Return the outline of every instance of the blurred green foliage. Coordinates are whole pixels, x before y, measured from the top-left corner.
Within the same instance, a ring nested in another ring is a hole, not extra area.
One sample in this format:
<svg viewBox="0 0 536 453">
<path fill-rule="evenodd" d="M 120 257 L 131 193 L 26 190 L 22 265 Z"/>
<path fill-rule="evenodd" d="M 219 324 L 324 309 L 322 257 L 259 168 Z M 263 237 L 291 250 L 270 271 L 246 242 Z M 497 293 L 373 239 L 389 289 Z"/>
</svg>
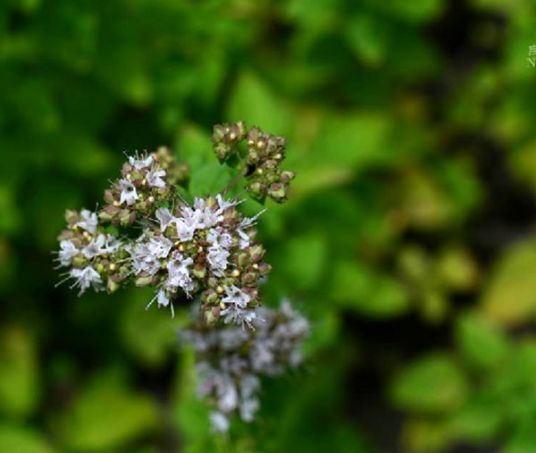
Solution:
<svg viewBox="0 0 536 453">
<path fill-rule="evenodd" d="M 454 451 L 463 445 L 510 453 L 532 453 L 536 444 L 536 283 L 535 202 L 536 148 L 533 127 L 536 116 L 536 69 L 528 64 L 529 46 L 536 44 L 534 5 L 530 0 L 387 0 L 286 0 L 158 0 L 73 1 L 69 0 L 9 0 L 0 3 L 0 291 L 4 312 L 0 332 L 0 451 L 28 453 L 63 451 L 309 452 Z M 192 356 L 177 347 L 176 330 L 184 319 L 169 320 L 167 313 L 144 309 L 149 295 L 140 290 L 114 295 L 89 295 L 78 301 L 67 288 L 56 289 L 51 254 L 67 208 L 92 207 L 123 158 L 122 152 L 168 144 L 192 166 L 191 190 L 200 195 L 221 188 L 228 175 L 210 153 L 210 127 L 214 123 L 241 119 L 288 138 L 288 168 L 298 172 L 290 202 L 282 207 L 270 205 L 259 226 L 274 271 L 264 291 L 269 305 L 289 295 L 313 322 L 305 369 L 266 384 L 260 418 L 254 425 L 237 424 L 228 438 L 215 437 L 209 432 L 206 407 L 196 399 Z"/>
</svg>

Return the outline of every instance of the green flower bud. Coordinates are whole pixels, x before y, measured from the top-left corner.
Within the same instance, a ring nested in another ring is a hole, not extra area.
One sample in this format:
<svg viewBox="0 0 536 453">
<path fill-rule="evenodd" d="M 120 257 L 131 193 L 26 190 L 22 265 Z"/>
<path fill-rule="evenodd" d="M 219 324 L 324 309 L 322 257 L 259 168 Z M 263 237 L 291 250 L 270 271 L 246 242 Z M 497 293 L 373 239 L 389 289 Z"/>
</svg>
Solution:
<svg viewBox="0 0 536 453">
<path fill-rule="evenodd" d="M 255 263 L 261 260 L 264 255 L 265 251 L 263 247 L 259 244 L 256 244 L 250 247 L 249 247 L 248 251 L 251 262 Z"/>
<path fill-rule="evenodd" d="M 72 259 L 72 263 L 74 267 L 79 268 L 85 267 L 88 263 L 88 261 L 83 255 L 79 254 Z"/>
<path fill-rule="evenodd" d="M 237 259 L 238 265 L 240 268 L 244 268 L 245 267 L 249 264 L 250 260 L 250 256 L 249 254 L 245 252 L 241 252 L 240 254 L 239 252 Z"/>
<path fill-rule="evenodd" d="M 200 264 L 196 264 L 193 269 L 192 272 L 195 277 L 199 279 L 204 279 L 206 275 L 207 271 L 205 266 Z"/>
<path fill-rule="evenodd" d="M 268 189 L 268 194 L 274 201 L 278 202 L 282 202 L 286 200 L 287 194 L 287 188 L 284 184 L 280 183 L 272 183 Z"/>
<path fill-rule="evenodd" d="M 107 291 L 110 293 L 112 293 L 119 289 L 119 284 L 115 282 L 112 278 L 108 278 L 107 283 Z"/>
<path fill-rule="evenodd" d="M 280 178 L 281 182 L 286 183 L 287 183 L 294 179 L 295 178 L 295 174 L 294 172 L 285 170 L 280 173 Z"/>
<path fill-rule="evenodd" d="M 135 285 L 138 287 L 142 287 L 147 286 L 151 284 L 153 279 L 151 276 L 148 276 L 144 277 L 138 277 L 135 281 Z"/>
</svg>

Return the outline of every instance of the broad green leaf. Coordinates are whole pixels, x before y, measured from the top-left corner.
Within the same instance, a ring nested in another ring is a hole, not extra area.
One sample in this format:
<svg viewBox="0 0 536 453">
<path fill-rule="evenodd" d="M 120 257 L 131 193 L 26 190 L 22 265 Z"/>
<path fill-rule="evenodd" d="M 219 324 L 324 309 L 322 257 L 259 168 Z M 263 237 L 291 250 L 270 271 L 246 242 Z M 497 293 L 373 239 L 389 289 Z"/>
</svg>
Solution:
<svg viewBox="0 0 536 453">
<path fill-rule="evenodd" d="M 290 109 L 284 100 L 273 93 L 270 87 L 256 75 L 252 73 L 244 73 L 239 78 L 233 90 L 228 109 L 228 120 L 233 121 L 245 120 L 249 126 L 255 125 L 269 133 L 287 136 L 291 130 L 293 119 Z"/>
<path fill-rule="evenodd" d="M 393 157 L 393 150 L 388 148 L 387 143 L 390 130 L 390 119 L 378 112 L 367 112 L 357 111 L 341 115 L 331 115 L 327 116 L 319 130 L 309 158 L 309 165 L 323 166 L 329 168 L 349 168 L 360 169 L 388 163 Z"/>
<path fill-rule="evenodd" d="M 534 417 L 523 420 L 515 426 L 513 434 L 506 442 L 502 451 L 502 453 L 532 453 L 536 444 L 536 423 Z"/>
<path fill-rule="evenodd" d="M 477 390 L 473 392 L 466 403 L 448 419 L 448 429 L 451 434 L 452 438 L 458 441 L 474 441 L 479 442 L 491 439 L 498 434 L 502 424 L 504 415 L 501 405 L 500 400 L 485 392 Z"/>
<path fill-rule="evenodd" d="M 195 371 L 195 361 L 193 352 L 189 347 L 185 347 L 181 353 L 180 358 L 180 366 L 173 391 L 172 399 L 173 418 L 185 442 L 185 451 L 189 453 L 200 453 L 204 451 L 214 451 L 214 440 L 217 436 L 210 432 L 209 423 L 209 406 L 205 401 L 201 401 L 197 396 L 196 390 L 198 383 L 198 377 Z"/>
<path fill-rule="evenodd" d="M 231 178 L 230 170 L 224 165 L 221 165 L 218 160 L 212 149 L 212 143 L 208 134 L 192 125 L 183 128 L 178 137 L 178 155 L 179 159 L 186 161 L 190 168 L 190 180 L 188 188 L 192 196 L 204 196 L 221 192 L 224 188 Z"/>
<path fill-rule="evenodd" d="M 422 317 L 430 324 L 436 324 L 445 320 L 449 310 L 449 302 L 445 294 L 441 290 L 427 288 L 423 290 L 419 302 L 419 309 Z"/>
<path fill-rule="evenodd" d="M 436 266 L 437 270 L 437 277 L 440 284 L 448 290 L 461 291 L 465 291 L 473 289 L 478 282 L 479 278 L 477 263 L 467 250 L 457 247 L 446 247 L 440 254 L 437 260 Z"/>
<path fill-rule="evenodd" d="M 0 184 L 0 211 L 3 213 L 0 217 L 0 233 L 12 233 L 18 229 L 21 223 L 21 213 L 15 199 L 16 194 L 14 185 Z"/>
<path fill-rule="evenodd" d="M 430 413 L 448 411 L 458 408 L 464 401 L 468 392 L 468 385 L 464 373 L 454 359 L 443 353 L 436 353 L 419 359 L 405 366 L 394 378 L 390 387 L 390 399 L 396 407 L 413 412 L 426 412 Z"/>
<path fill-rule="evenodd" d="M 402 0 L 389 0 L 377 4 L 378 9 L 380 9 L 390 13 L 396 16 L 411 22 L 422 22 L 430 20 L 439 15 L 443 9 L 444 1 L 442 0 L 417 0 L 410 2 Z"/>
<path fill-rule="evenodd" d="M 150 309 L 146 309 L 142 303 L 135 303 L 135 300 L 129 300 L 129 304 L 125 304 L 125 311 L 121 319 L 121 332 L 123 341 L 129 350 L 139 359 L 148 365 L 155 366 L 162 364 L 172 351 L 176 350 L 177 346 L 177 333 L 181 322 L 178 318 L 187 314 L 178 310 L 176 314 L 177 318 L 172 318 L 168 309 L 164 311 L 156 309 L 155 304 Z M 149 304 L 150 299 L 147 299 L 144 304 Z M 148 298 L 155 297 L 152 293 Z"/>
<path fill-rule="evenodd" d="M 514 152 L 509 154 L 510 164 L 518 179 L 529 185 L 533 192 L 536 191 L 536 141 L 532 141 Z"/>
<path fill-rule="evenodd" d="M 39 371 L 34 340 L 28 331 L 20 326 L 3 326 L 0 336 L 0 412 L 13 418 L 30 416 L 36 408 L 39 401 Z"/>
<path fill-rule="evenodd" d="M 444 450 L 448 446 L 451 439 L 448 425 L 442 420 L 432 420 L 421 418 L 411 418 L 404 423 L 403 428 L 402 440 L 404 444 L 405 450 L 417 453 L 422 453 L 439 452 Z"/>
<path fill-rule="evenodd" d="M 155 431 L 158 426 L 159 419 L 157 406 L 153 399 L 139 390 L 130 389 L 122 379 L 112 375 L 105 374 L 95 378 L 83 387 L 82 391 L 65 411 L 59 414 L 54 414 L 54 421 L 55 431 L 69 449 L 89 451 L 118 451 L 127 443 L 140 438 Z"/>
<path fill-rule="evenodd" d="M 44 435 L 37 432 L 30 428 L 5 423 L 0 425 L 0 451 L 4 452 L 23 453 L 52 453 L 56 451 L 47 441 Z"/>
<path fill-rule="evenodd" d="M 455 215 L 455 207 L 450 201 L 446 192 L 431 175 L 420 170 L 412 170 L 406 174 L 404 178 L 400 181 L 402 186 L 397 189 L 397 194 L 400 199 L 398 207 L 401 214 L 411 226 L 424 230 L 434 230 L 445 226 L 451 222 Z"/>
<path fill-rule="evenodd" d="M 277 257 L 281 268 L 278 272 L 283 272 L 288 283 L 297 289 L 308 289 L 320 285 L 324 274 L 328 250 L 325 236 L 312 232 L 293 238 L 289 238 L 281 251 L 281 255 Z"/>
<path fill-rule="evenodd" d="M 376 66 L 384 61 L 389 51 L 390 32 L 391 32 L 389 25 L 382 18 L 371 15 L 363 14 L 359 14 L 352 18 L 347 25 L 345 32 L 349 43 L 358 56 L 367 64 Z"/>
<path fill-rule="evenodd" d="M 498 326 L 478 312 L 461 315 L 457 320 L 455 334 L 457 345 L 466 358 L 470 363 L 479 367 L 488 368 L 501 363 L 506 357 L 509 352 L 509 346 L 508 341 L 505 335 Z"/>
<path fill-rule="evenodd" d="M 409 308 L 409 301 L 407 293 L 398 281 L 389 277 L 374 273 L 366 267 L 350 261 L 341 261 L 335 264 L 332 285 L 329 293 L 332 299 L 338 302 L 345 307 L 351 308 L 359 312 L 375 318 L 392 317 L 404 312 Z"/>
<path fill-rule="evenodd" d="M 529 240 L 514 245 L 505 251 L 500 257 L 493 270 L 480 301 L 481 307 L 488 316 L 500 324 L 508 326 L 515 326 L 531 321 L 536 313 L 536 280 L 533 275 L 536 268 L 536 242 Z"/>
</svg>

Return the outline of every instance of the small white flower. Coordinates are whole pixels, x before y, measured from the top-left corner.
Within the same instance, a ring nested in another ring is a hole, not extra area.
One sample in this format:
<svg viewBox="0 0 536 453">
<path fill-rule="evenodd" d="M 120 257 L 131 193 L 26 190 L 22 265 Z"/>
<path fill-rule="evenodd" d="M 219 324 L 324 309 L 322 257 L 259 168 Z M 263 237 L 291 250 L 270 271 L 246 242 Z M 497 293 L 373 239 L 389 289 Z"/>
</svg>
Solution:
<svg viewBox="0 0 536 453">
<path fill-rule="evenodd" d="M 248 234 L 240 228 L 236 228 L 238 229 L 236 231 L 240 239 L 239 244 L 239 248 L 243 250 L 244 249 L 250 246 L 250 238 Z"/>
<path fill-rule="evenodd" d="M 255 414 L 258 410 L 260 405 L 259 400 L 255 398 L 250 398 L 241 402 L 239 410 L 240 410 L 240 416 L 243 421 L 247 422 L 251 422 L 255 419 Z"/>
<path fill-rule="evenodd" d="M 228 249 L 232 244 L 232 236 L 221 228 L 213 228 L 208 231 L 207 240 L 212 244 L 208 249 L 207 259 L 215 275 L 220 277 L 224 275 L 224 271 L 227 269 L 228 263 L 228 257 L 231 255 Z"/>
<path fill-rule="evenodd" d="M 135 203 L 138 198 L 138 196 L 136 188 L 132 182 L 128 180 L 123 178 L 118 181 L 118 186 L 121 191 L 120 198 L 120 204 L 126 202 L 129 206 Z"/>
<path fill-rule="evenodd" d="M 85 290 L 92 286 L 95 291 L 101 290 L 102 281 L 101 277 L 91 266 L 87 266 L 84 269 L 72 268 L 69 274 L 71 278 L 75 279 L 75 281 L 71 287 L 80 287 L 79 296 L 83 294 Z"/>
<path fill-rule="evenodd" d="M 140 237 L 135 245 L 128 248 L 127 250 L 130 254 L 135 274 L 144 273 L 153 276 L 161 268 L 162 262 L 168 255 L 172 246 L 172 242 L 161 234 L 160 236 L 150 237 L 148 240 L 146 236 Z"/>
<path fill-rule="evenodd" d="M 104 248 L 106 242 L 106 238 L 103 234 L 99 234 L 98 236 L 93 238 L 87 246 L 82 249 L 82 252 L 85 257 L 90 259 L 107 252 Z"/>
<path fill-rule="evenodd" d="M 169 209 L 165 208 L 159 208 L 156 212 L 156 217 L 160 224 L 161 231 L 165 231 L 168 226 L 174 224 L 176 228 L 178 238 L 182 241 L 188 241 L 192 239 L 196 229 L 200 228 L 199 219 L 193 217 L 193 210 L 190 216 L 186 218 L 173 216 Z"/>
<path fill-rule="evenodd" d="M 229 429 L 230 423 L 228 417 L 222 413 L 217 411 L 212 411 L 209 416 L 212 429 L 216 432 L 221 433 L 226 433 Z"/>
<path fill-rule="evenodd" d="M 222 195 L 218 194 L 215 198 L 217 203 L 219 207 L 218 211 L 221 215 L 227 209 L 231 207 L 235 206 L 241 203 L 241 201 L 231 200 L 224 200 Z"/>
<path fill-rule="evenodd" d="M 109 235 L 99 234 L 98 236 L 93 238 L 87 246 L 82 249 L 84 256 L 90 259 L 100 255 L 114 253 L 122 244 L 122 242 L 113 236 Z"/>
<path fill-rule="evenodd" d="M 252 422 L 255 414 L 259 407 L 259 402 L 256 395 L 260 387 L 260 379 L 252 374 L 246 374 L 240 378 L 240 400 L 241 400 L 239 409 L 242 420 L 246 422 Z"/>
<path fill-rule="evenodd" d="M 218 206 L 217 208 L 208 206 L 206 199 L 200 198 L 196 198 L 194 201 L 193 207 L 187 206 L 183 206 L 181 210 L 182 217 L 183 217 L 188 225 L 193 226 L 197 229 L 212 228 L 223 220 L 223 211 L 229 207 L 236 205 L 236 202 L 224 202 L 220 194 L 216 198 Z"/>
<path fill-rule="evenodd" d="M 181 241 L 190 241 L 193 237 L 196 230 L 200 228 L 199 224 L 194 221 L 190 221 L 190 219 L 177 218 L 175 222 L 178 236 Z"/>
<path fill-rule="evenodd" d="M 67 266 L 71 264 L 72 260 L 79 252 L 79 251 L 71 240 L 62 240 L 60 243 L 60 249 L 58 257 L 61 265 L 63 266 Z"/>
<path fill-rule="evenodd" d="M 231 252 L 221 247 L 210 247 L 207 256 L 208 261 L 215 276 L 221 277 L 224 276 L 224 272 L 227 268 L 228 264 L 228 258 Z"/>
<path fill-rule="evenodd" d="M 162 289 L 160 289 L 157 296 L 157 302 L 158 306 L 164 306 L 164 307 L 168 306 L 170 302 L 168 297 L 164 290 Z"/>
<path fill-rule="evenodd" d="M 157 168 L 153 168 L 147 173 L 146 178 L 146 179 L 150 187 L 164 188 L 165 186 L 165 181 L 161 178 L 164 178 L 166 174 L 166 171 L 162 169 Z"/>
<path fill-rule="evenodd" d="M 115 252 L 123 245 L 122 241 L 115 237 L 116 236 L 110 235 L 109 234 L 105 236 L 105 243 L 103 248 L 105 252 L 106 253 L 110 254 Z"/>
<path fill-rule="evenodd" d="M 218 246 L 226 249 L 232 246 L 232 236 L 226 231 L 222 228 L 211 228 L 207 233 L 207 239 L 211 244 L 213 246 Z"/>
<path fill-rule="evenodd" d="M 235 305 L 241 308 L 246 308 L 246 307 L 250 300 L 250 296 L 242 290 L 234 285 L 225 287 L 225 295 L 222 299 L 222 303 L 228 304 Z"/>
<path fill-rule="evenodd" d="M 230 377 L 222 374 L 216 384 L 216 391 L 218 399 L 218 408 L 223 412 L 230 412 L 237 408 L 239 400 L 238 392 L 235 385 Z"/>
<path fill-rule="evenodd" d="M 251 299 L 245 292 L 233 285 L 230 287 L 225 287 L 225 295 L 221 300 L 225 307 L 220 313 L 223 319 L 226 324 L 232 323 L 246 327 L 253 328 L 253 323 L 257 317 L 255 311 L 247 309 L 247 305 Z"/>
<path fill-rule="evenodd" d="M 149 242 L 147 246 L 147 250 L 148 250 L 150 254 L 156 258 L 162 259 L 167 257 L 172 247 L 173 243 L 169 239 L 162 235 L 158 236 L 152 237 Z"/>
<path fill-rule="evenodd" d="M 205 205 L 205 200 L 198 198 L 194 202 L 194 207 L 184 206 L 181 209 L 181 219 L 185 227 L 195 230 L 200 229 L 208 228 L 213 226 L 223 219 Z"/>
<path fill-rule="evenodd" d="M 275 342 L 270 338 L 259 336 L 256 340 L 251 349 L 250 354 L 250 358 L 253 369 L 257 371 L 261 371 L 269 368 L 274 362 L 275 357 L 273 351 L 275 347 Z"/>
<path fill-rule="evenodd" d="M 194 287 L 192 279 L 189 272 L 188 268 L 193 262 L 192 258 L 189 257 L 185 259 L 183 257 L 179 252 L 174 252 L 172 259 L 167 263 L 168 274 L 168 278 L 166 282 L 166 288 L 177 289 L 179 286 L 188 296 Z"/>
<path fill-rule="evenodd" d="M 84 209 L 79 213 L 82 220 L 78 221 L 75 225 L 80 227 L 92 234 L 95 233 L 98 222 L 97 214 L 86 209 Z"/>
<path fill-rule="evenodd" d="M 129 156 L 128 159 L 131 166 L 138 170 L 141 170 L 148 167 L 152 165 L 153 161 L 153 159 L 152 155 L 150 155 L 144 159 L 140 159 L 137 154 L 136 156 Z"/>
<path fill-rule="evenodd" d="M 173 216 L 168 208 L 159 208 L 158 210 L 157 208 L 155 215 L 160 224 L 160 227 L 161 231 L 165 231 L 165 230 L 170 224 L 175 222 L 177 219 Z"/>
</svg>

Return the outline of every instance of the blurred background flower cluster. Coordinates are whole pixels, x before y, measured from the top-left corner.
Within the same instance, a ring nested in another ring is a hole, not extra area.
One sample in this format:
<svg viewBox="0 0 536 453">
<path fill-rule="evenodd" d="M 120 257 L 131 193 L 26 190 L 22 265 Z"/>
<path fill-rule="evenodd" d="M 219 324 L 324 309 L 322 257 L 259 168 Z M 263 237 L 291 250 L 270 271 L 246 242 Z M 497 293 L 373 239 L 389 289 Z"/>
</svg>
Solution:
<svg viewBox="0 0 536 453">
<path fill-rule="evenodd" d="M 530 60 L 530 47 L 536 44 L 536 17 L 532 0 L 255 0 L 8 0 L 0 3 L 0 280 L 0 451 L 22 453 L 66 451 L 191 452 L 485 452 L 530 453 L 536 451 L 536 69 Z M 196 399 L 192 352 L 178 346 L 176 331 L 182 317 L 172 320 L 167 311 L 144 310 L 149 294 L 140 289 L 110 295 L 88 294 L 79 300 L 67 287 L 53 288 L 59 277 L 52 263 L 65 208 L 93 208 L 124 159 L 123 153 L 169 145 L 179 158 L 191 161 L 191 191 L 205 193 L 221 188 L 221 169 L 211 150 L 210 137 L 212 124 L 242 119 L 288 139 L 287 167 L 297 173 L 288 204 L 279 207 L 270 201 L 258 229 L 273 271 L 263 293 L 270 307 L 287 295 L 311 321 L 312 333 L 306 347 L 306 366 L 278 380 L 267 380 L 257 423 L 236 425 L 226 439 L 209 433 L 206 405 Z"/>
</svg>

